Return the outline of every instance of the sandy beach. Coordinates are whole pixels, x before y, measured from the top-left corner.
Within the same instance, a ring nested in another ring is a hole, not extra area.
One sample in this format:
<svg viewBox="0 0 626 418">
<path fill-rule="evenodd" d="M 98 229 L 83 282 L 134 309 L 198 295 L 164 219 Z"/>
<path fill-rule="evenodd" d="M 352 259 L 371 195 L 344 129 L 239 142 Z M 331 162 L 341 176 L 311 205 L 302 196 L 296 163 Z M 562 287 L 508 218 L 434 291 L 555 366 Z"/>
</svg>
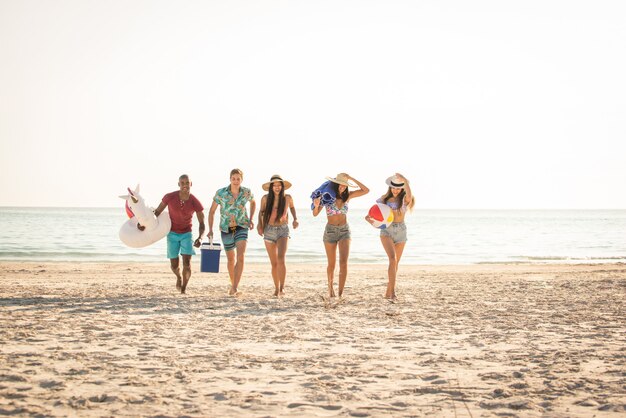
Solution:
<svg viewBox="0 0 626 418">
<path fill-rule="evenodd" d="M 326 292 L 325 265 L 289 265 L 285 298 L 272 298 L 273 287 L 268 264 L 247 264 L 238 298 L 227 296 L 228 276 L 223 265 L 219 274 L 199 273 L 198 260 L 194 258 L 194 272 L 186 295 L 178 294 L 167 262 L 154 264 L 0 262 L 0 415 L 29 416 L 249 416 L 268 417 L 291 416 L 429 416 L 464 417 L 515 416 L 581 417 L 626 415 L 626 265 L 526 265 L 400 266 L 397 304 L 382 299 L 386 283 L 386 265 L 351 265 L 344 300 L 330 302 L 322 297 Z"/>
</svg>

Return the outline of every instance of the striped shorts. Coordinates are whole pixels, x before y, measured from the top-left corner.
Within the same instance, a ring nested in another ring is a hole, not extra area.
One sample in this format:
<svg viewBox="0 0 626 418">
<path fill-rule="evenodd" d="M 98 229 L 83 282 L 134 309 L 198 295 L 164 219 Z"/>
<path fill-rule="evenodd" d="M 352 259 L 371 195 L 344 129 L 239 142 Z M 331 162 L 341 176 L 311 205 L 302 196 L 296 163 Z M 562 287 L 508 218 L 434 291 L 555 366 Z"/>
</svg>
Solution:
<svg viewBox="0 0 626 418">
<path fill-rule="evenodd" d="M 236 245 L 236 242 L 241 241 L 247 241 L 248 237 L 248 229 L 240 226 L 237 226 L 233 232 L 229 231 L 230 232 L 225 232 L 221 231 L 221 236 L 225 251 L 230 251 L 234 249 Z"/>
</svg>

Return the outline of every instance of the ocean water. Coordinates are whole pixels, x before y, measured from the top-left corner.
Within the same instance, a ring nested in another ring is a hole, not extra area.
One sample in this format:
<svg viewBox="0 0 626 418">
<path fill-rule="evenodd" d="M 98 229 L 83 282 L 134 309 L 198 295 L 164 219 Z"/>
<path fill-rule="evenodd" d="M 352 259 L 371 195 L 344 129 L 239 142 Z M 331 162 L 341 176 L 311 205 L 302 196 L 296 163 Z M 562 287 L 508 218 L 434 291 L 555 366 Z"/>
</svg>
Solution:
<svg viewBox="0 0 626 418">
<path fill-rule="evenodd" d="M 577 263 L 626 262 L 626 210 L 416 210 L 406 216 L 409 237 L 401 262 L 407 264 L 541 263 Z M 137 261 L 141 262 L 166 261 L 166 242 L 162 240 L 146 248 L 134 249 L 126 247 L 118 237 L 119 228 L 127 219 L 124 208 L 28 208 L 0 207 L 0 260 L 57 261 Z M 326 220 L 324 215 L 313 217 L 308 209 L 298 209 L 300 228 L 292 230 L 287 257 L 288 263 L 325 263 L 326 258 L 322 242 L 322 236 Z M 350 262 L 384 264 L 387 260 L 379 239 L 379 231 L 364 221 L 365 209 L 350 209 L 349 220 L 352 231 Z M 262 238 L 255 231 L 250 231 L 246 260 L 252 262 L 268 262 Z M 194 236 L 198 228 L 194 217 Z M 200 250 L 197 255 L 194 262 L 199 263 Z"/>
</svg>

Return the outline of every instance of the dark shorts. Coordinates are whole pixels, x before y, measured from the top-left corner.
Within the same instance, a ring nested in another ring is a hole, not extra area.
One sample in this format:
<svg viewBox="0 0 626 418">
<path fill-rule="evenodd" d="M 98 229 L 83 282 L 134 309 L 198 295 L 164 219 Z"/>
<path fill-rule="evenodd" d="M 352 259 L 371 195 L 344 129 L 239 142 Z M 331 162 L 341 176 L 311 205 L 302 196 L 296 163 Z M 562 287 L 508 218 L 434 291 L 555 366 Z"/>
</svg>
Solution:
<svg viewBox="0 0 626 418">
<path fill-rule="evenodd" d="M 326 226 L 323 237 L 323 241 L 329 243 L 333 244 L 345 239 L 351 239 L 351 234 L 349 224 L 345 223 L 347 224 L 337 226 L 337 225 L 326 224 Z"/>
<path fill-rule="evenodd" d="M 230 251 L 234 249 L 236 245 L 236 242 L 241 241 L 247 241 L 248 237 L 248 229 L 240 226 L 237 226 L 233 232 L 224 233 L 226 232 L 221 231 L 221 236 L 225 251 Z"/>
</svg>

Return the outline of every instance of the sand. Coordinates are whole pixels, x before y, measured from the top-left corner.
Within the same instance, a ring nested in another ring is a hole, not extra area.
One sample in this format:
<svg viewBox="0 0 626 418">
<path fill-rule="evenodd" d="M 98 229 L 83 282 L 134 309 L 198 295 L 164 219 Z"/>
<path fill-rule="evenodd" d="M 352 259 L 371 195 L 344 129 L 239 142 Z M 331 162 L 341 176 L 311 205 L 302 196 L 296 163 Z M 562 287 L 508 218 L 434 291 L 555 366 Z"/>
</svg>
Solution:
<svg viewBox="0 0 626 418">
<path fill-rule="evenodd" d="M 324 265 L 289 265 L 285 298 L 275 298 L 267 264 L 247 264 L 238 297 L 227 297 L 228 277 L 223 266 L 219 274 L 201 273 L 194 258 L 194 273 L 185 296 L 178 293 L 167 262 L 155 264 L 40 263 L 0 262 L 0 415 L 33 416 L 231 416 L 252 417 L 305 416 L 416 416 L 487 417 L 494 416 L 605 417 L 626 415 L 626 265 L 530 265 L 400 266 L 397 304 L 385 301 L 386 265 L 351 265 L 344 301 L 330 303 L 321 297 L 326 293 Z"/>
</svg>

